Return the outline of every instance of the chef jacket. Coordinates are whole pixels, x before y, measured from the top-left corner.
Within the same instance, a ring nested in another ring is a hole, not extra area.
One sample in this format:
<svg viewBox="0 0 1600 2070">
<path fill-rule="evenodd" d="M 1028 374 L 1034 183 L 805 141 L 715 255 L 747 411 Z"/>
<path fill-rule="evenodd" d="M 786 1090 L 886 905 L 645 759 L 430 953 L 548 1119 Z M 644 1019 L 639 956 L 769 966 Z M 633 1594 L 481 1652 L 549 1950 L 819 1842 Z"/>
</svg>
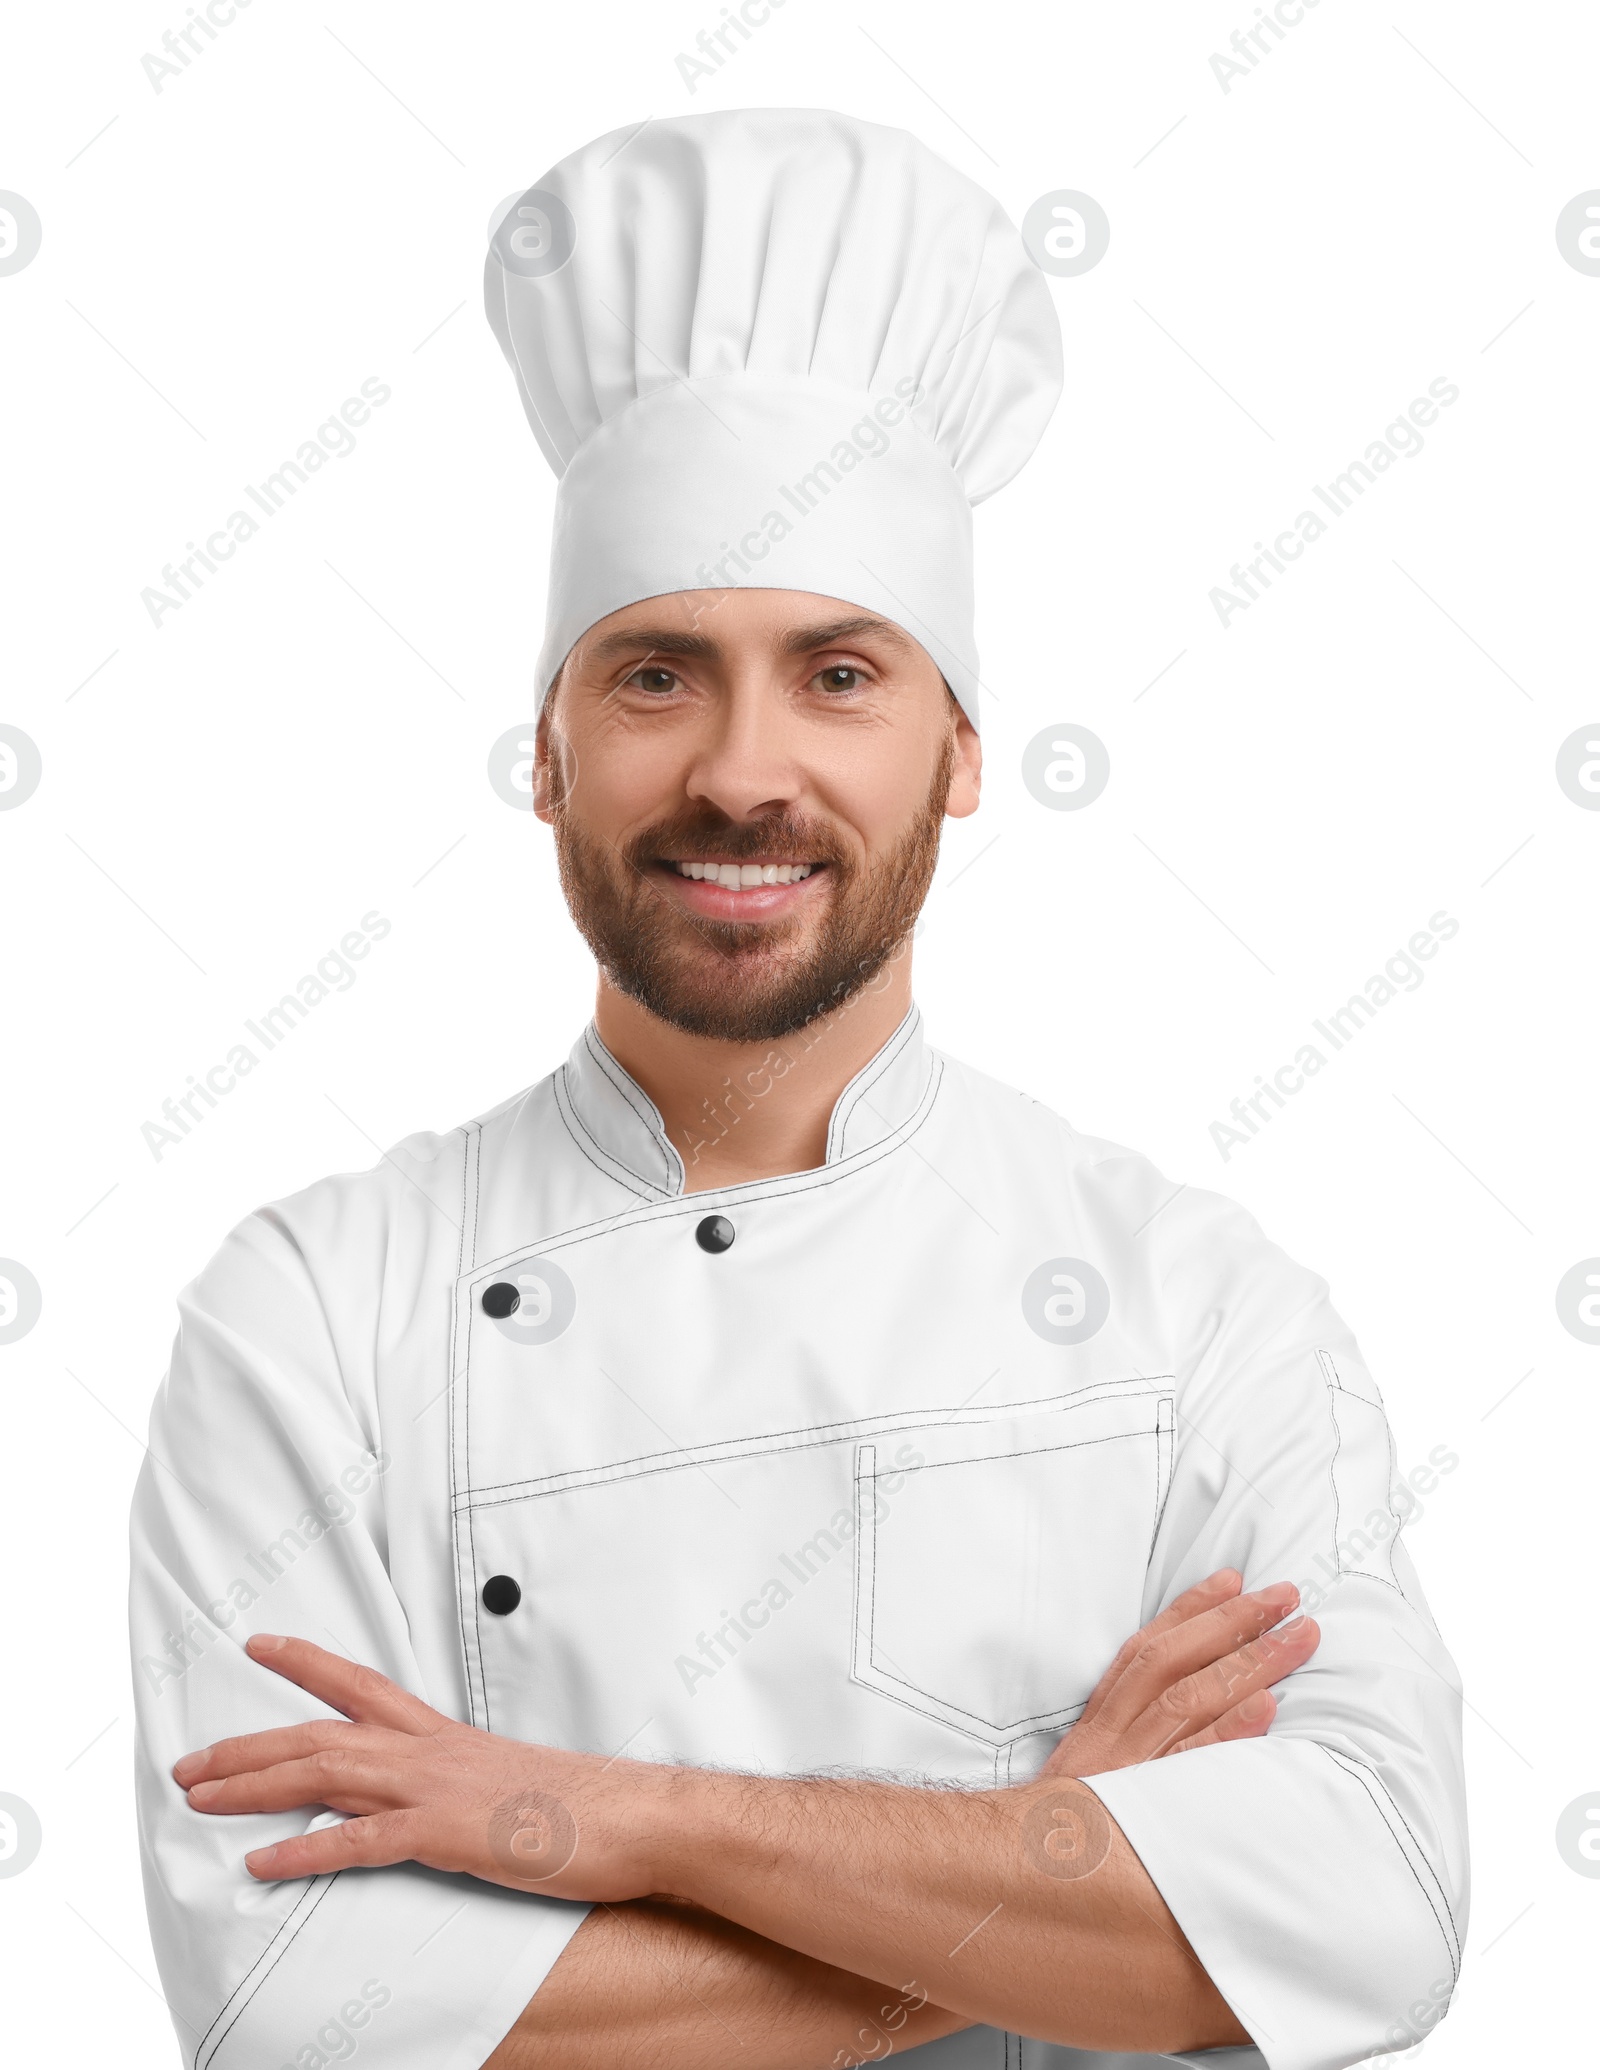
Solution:
<svg viewBox="0 0 1600 2070">
<path fill-rule="evenodd" d="M 360 2047 L 377 2070 L 474 2070 L 503 2038 L 586 1914 L 584 1905 L 406 1865 L 261 1884 L 242 1868 L 245 1850 L 306 1828 L 311 1812 L 224 1818 L 191 1811 L 168 1771 L 180 1753 L 327 1710 L 242 1652 L 250 1631 L 294 1633 L 378 1668 L 452 1717 L 533 1743 L 769 1774 L 854 1770 L 983 1786 L 1034 1776 L 1127 1635 L 1216 1568 L 1299 1582 L 1323 1632 L 1264 1737 L 1194 1750 L 1090 1779 L 1255 2046 L 1196 2061 L 1318 2070 L 1416 2041 L 1445 2006 L 1457 1972 L 1467 1890 L 1458 1682 L 1399 1535 L 1405 1507 L 1380 1394 L 1321 1279 L 1290 1261 L 1236 1204 L 1187 1186 L 929 1047 L 915 1011 L 837 1099 L 819 1168 L 691 1194 L 659 1112 L 589 1028 L 553 1075 L 462 1128 L 406 1138 L 370 1172 L 337 1175 L 246 1218 L 180 1299 L 181 1324 L 133 1507 L 132 1586 L 140 1829 L 156 1954 L 186 2057 L 196 2070 L 316 2065 Z M 931 2070 L 1105 2070 L 1123 2060 L 975 2027 L 915 2050 Z M 777 1086 L 783 1057 L 724 1104 L 724 1127 Z"/>
</svg>

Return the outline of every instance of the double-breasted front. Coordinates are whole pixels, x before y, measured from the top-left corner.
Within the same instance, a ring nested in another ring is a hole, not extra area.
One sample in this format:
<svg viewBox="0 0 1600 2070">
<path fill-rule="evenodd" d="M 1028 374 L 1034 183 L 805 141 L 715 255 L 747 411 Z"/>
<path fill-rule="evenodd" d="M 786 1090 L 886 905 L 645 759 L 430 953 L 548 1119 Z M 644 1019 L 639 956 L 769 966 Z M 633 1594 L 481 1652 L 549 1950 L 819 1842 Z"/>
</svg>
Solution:
<svg viewBox="0 0 1600 2070">
<path fill-rule="evenodd" d="M 472 2070 L 498 2043 L 586 1910 L 409 1866 L 261 1886 L 242 1870 L 245 1849 L 304 1827 L 308 1814 L 219 1821 L 191 1811 L 167 1773 L 180 1752 L 322 1709 L 242 1654 L 251 1630 L 293 1631 L 377 1666 L 449 1714 L 527 1741 L 764 1772 L 854 1769 L 985 1785 L 1034 1774 L 1126 1636 L 1217 1566 L 1298 1582 L 1324 1633 L 1315 1657 L 1284 1684 L 1270 1734 L 1093 1778 L 1213 1978 L 1274 2070 L 1340 2065 L 1427 2030 L 1453 1987 L 1467 1891 L 1457 1681 L 1399 1536 L 1407 1504 L 1378 1391 L 1319 1279 L 1288 1261 L 1247 1215 L 929 1049 L 915 1012 L 836 1103 L 823 1166 L 796 1175 L 692 1194 L 656 1110 L 589 1029 L 554 1075 L 461 1130 L 407 1139 L 369 1173 L 333 1177 L 247 1219 L 189 1289 L 134 1509 L 133 1611 L 143 1847 L 158 1954 L 187 2058 L 199 2069 L 334 2061 L 346 2005 L 362 2010 L 360 2046 L 396 2070 Z M 1115 2062 L 978 2028 L 926 2047 L 928 2070 L 1082 2070 Z"/>
</svg>

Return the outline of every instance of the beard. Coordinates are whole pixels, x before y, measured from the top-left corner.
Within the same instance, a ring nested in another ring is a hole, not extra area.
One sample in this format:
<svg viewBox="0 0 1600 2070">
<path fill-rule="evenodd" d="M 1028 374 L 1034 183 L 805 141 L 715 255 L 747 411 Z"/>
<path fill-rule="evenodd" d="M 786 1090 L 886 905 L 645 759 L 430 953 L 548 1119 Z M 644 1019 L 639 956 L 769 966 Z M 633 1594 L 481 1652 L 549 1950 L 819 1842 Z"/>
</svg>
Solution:
<svg viewBox="0 0 1600 2070">
<path fill-rule="evenodd" d="M 954 763 L 954 732 L 947 736 L 928 795 L 908 828 L 878 862 L 860 863 L 827 822 L 788 812 L 738 824 L 713 810 L 689 809 L 662 820 L 619 847 L 593 837 L 579 822 L 560 774 L 560 750 L 552 754 L 552 823 L 562 886 L 573 918 L 611 984 L 658 1018 L 690 1035 L 734 1043 L 777 1042 L 841 1006 L 868 984 L 911 934 L 933 878 Z M 826 905 L 820 916 L 743 922 L 711 920 L 680 904 L 660 881 L 660 859 L 709 853 L 732 862 L 775 853 L 826 865 Z"/>
</svg>

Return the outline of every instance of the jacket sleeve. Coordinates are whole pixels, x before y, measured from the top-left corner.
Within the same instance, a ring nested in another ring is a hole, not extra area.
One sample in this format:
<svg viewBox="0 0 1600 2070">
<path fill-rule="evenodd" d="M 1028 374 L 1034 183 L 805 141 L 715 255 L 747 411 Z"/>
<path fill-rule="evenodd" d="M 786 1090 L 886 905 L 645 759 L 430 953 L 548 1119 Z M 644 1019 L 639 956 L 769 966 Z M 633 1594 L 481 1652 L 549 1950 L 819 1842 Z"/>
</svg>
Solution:
<svg viewBox="0 0 1600 2070">
<path fill-rule="evenodd" d="M 258 1629 L 301 1635 L 374 1667 L 455 1717 L 463 1715 L 456 1691 L 425 1686 L 406 1612 L 389 1574 L 388 1537 L 409 1527 L 391 1508 L 390 1460 L 371 1397 L 348 1385 L 312 1275 L 288 1227 L 270 1211 L 250 1218 L 182 1296 L 174 1358 L 156 1402 L 131 1518 L 131 1629 L 137 1721 L 136 1788 L 146 1896 L 156 1956 L 185 2062 L 195 2070 L 291 2070 L 341 2060 L 358 2046 L 375 2070 L 476 2070 L 504 2037 L 586 1914 L 585 1907 L 408 1865 L 346 1871 L 305 1882 L 256 1883 L 242 1865 L 245 1852 L 314 1824 L 315 1811 L 223 1818 L 191 1811 L 169 1772 L 179 1755 L 225 1737 L 330 1714 L 327 1707 L 247 1658 L 242 1641 Z"/>
<path fill-rule="evenodd" d="M 1153 1550 L 1151 1611 L 1220 1566 L 1237 1566 L 1248 1588 L 1291 1579 L 1323 1634 L 1314 1657 L 1277 1689 L 1279 1711 L 1265 1738 L 1200 1749 L 1088 1779 L 1121 1827 L 1219 1990 L 1257 2047 L 1176 2059 L 1198 2065 L 1328 2070 L 1419 2042 L 1445 2012 L 1458 1972 L 1468 1890 L 1459 1682 L 1400 1538 L 1401 1526 L 1455 1456 L 1435 1446 L 1432 1462 L 1399 1476 L 1383 1404 L 1352 1337 L 1328 1304 L 1326 1285 L 1266 1246 L 1251 1220 L 1235 1209 L 1228 1249 L 1270 1261 L 1237 1303 L 1209 1309 L 1206 1347 L 1178 1394 L 1172 1481 Z"/>
</svg>

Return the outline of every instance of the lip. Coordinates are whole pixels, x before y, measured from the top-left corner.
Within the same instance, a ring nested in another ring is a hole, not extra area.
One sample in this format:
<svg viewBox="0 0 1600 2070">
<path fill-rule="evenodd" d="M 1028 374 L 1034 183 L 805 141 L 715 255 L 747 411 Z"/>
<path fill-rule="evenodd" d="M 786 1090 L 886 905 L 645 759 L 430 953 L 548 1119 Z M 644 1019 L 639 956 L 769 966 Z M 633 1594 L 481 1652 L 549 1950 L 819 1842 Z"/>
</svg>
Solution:
<svg viewBox="0 0 1600 2070">
<path fill-rule="evenodd" d="M 688 910 L 703 917 L 723 921 L 766 921 L 781 918 L 800 910 L 817 885 L 827 880 L 828 872 L 826 865 L 813 865 L 810 876 L 786 885 L 764 884 L 736 890 L 683 876 L 672 863 L 657 863 L 652 870 L 653 877 Z"/>
</svg>

